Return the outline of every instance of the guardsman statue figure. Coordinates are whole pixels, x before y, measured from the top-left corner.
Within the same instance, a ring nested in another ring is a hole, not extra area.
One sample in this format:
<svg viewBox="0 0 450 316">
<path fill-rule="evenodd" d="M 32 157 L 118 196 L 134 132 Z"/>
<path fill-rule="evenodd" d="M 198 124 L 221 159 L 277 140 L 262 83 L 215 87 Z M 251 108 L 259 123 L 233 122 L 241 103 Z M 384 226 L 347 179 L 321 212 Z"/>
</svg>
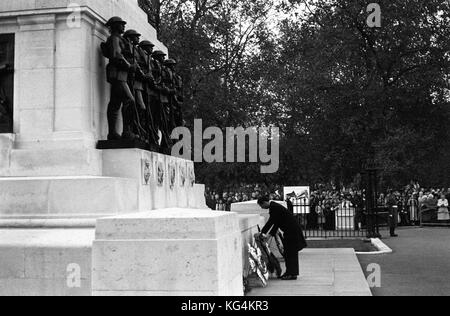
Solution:
<svg viewBox="0 0 450 316">
<path fill-rule="evenodd" d="M 147 141 L 148 137 L 146 129 L 142 125 L 141 119 L 146 111 L 145 104 L 143 98 L 145 76 L 139 65 L 138 60 L 140 58 L 138 48 L 141 34 L 134 30 L 127 30 L 124 35 L 124 37 L 129 43 L 125 52 L 125 57 L 130 63 L 135 65 L 134 69 L 130 69 L 128 80 L 128 84 L 135 98 L 135 105 L 133 113 L 133 131 L 138 137 L 143 142 Z"/>
<path fill-rule="evenodd" d="M 184 126 L 182 110 L 184 100 L 183 93 L 183 82 L 181 76 L 178 75 L 175 69 L 177 63 L 174 59 L 170 59 L 165 62 L 166 67 L 171 71 L 172 75 L 173 85 L 175 93 L 172 97 L 172 106 L 173 112 L 174 126 L 177 127 Z"/>
<path fill-rule="evenodd" d="M 168 108 L 169 130 L 171 131 L 176 128 L 175 117 L 175 103 L 176 93 L 175 82 L 175 78 L 174 65 L 177 63 L 173 59 L 169 59 L 164 62 L 163 80 L 168 91 L 168 98 L 169 100 L 167 110 Z"/>
<path fill-rule="evenodd" d="M 146 114 L 144 120 L 144 124 L 149 136 L 149 141 L 150 147 L 157 149 L 159 145 L 159 138 L 157 126 L 155 125 L 154 114 L 154 108 L 158 106 L 158 102 L 155 100 L 158 98 L 158 94 L 156 90 L 156 85 L 155 80 L 153 76 L 153 61 L 151 56 L 153 52 L 154 44 L 149 41 L 145 40 L 139 44 L 139 58 L 138 62 L 143 72 L 145 77 L 144 84 L 144 102 L 146 106 Z"/>
<path fill-rule="evenodd" d="M 103 55 L 110 60 L 107 66 L 107 80 L 111 85 L 111 94 L 107 112 L 108 127 L 109 129 L 108 140 L 133 139 L 135 138 L 132 132 L 132 112 L 135 105 L 135 99 L 127 83 L 129 71 L 135 66 L 125 58 L 124 53 L 127 49 L 128 43 L 121 34 L 124 34 L 126 22 L 119 17 L 112 17 L 105 26 L 109 27 L 111 34 L 106 43 L 102 43 L 101 47 Z M 117 121 L 121 107 L 123 118 L 123 135 L 121 136 L 117 129 Z"/>
<path fill-rule="evenodd" d="M 156 83 L 157 89 L 159 93 L 159 106 L 157 112 L 159 127 L 162 135 L 161 140 L 161 151 L 168 153 L 171 147 L 171 143 L 169 127 L 169 114 L 168 110 L 169 104 L 169 89 L 166 87 L 164 78 L 165 72 L 164 62 L 166 54 L 161 51 L 155 51 L 152 55 L 155 61 L 155 66 L 153 70 L 154 76 Z"/>
</svg>

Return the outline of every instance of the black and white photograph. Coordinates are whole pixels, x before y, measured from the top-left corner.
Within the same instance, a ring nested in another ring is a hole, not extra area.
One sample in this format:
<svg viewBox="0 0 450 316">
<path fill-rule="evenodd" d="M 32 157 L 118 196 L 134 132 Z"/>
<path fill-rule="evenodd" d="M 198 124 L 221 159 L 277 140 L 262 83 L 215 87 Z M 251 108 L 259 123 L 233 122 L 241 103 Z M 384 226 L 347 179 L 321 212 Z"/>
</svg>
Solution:
<svg viewBox="0 0 450 316">
<path fill-rule="evenodd" d="M 298 306 L 302 297 L 450 296 L 450 0 L 42 0 L 24 1 L 0 0 L 0 296 L 94 297 L 143 296 L 177 313 L 277 312 L 280 306 Z"/>
</svg>

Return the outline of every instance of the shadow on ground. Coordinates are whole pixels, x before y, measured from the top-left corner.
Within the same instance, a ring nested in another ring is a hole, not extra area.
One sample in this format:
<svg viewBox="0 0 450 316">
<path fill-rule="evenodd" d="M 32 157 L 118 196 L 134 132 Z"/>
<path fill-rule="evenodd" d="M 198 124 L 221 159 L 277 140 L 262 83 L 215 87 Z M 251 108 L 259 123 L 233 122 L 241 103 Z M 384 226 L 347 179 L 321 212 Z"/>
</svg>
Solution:
<svg viewBox="0 0 450 316">
<path fill-rule="evenodd" d="M 353 240 L 308 240 L 308 249 L 337 249 L 350 248 L 355 249 L 356 252 L 375 252 L 379 250 L 371 244 L 371 243 L 361 239 L 357 239 Z"/>
</svg>

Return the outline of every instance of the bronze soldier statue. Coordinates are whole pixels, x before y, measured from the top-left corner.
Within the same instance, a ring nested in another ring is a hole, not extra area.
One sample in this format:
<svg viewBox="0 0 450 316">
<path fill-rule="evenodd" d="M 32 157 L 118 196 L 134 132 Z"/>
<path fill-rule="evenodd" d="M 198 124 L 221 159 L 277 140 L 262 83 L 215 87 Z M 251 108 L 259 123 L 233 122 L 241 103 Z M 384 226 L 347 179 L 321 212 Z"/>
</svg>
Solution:
<svg viewBox="0 0 450 316">
<path fill-rule="evenodd" d="M 132 130 L 133 109 L 135 108 L 135 99 L 128 84 L 128 75 L 130 71 L 134 71 L 135 65 L 125 58 L 124 54 L 129 48 L 129 43 L 123 38 L 122 34 L 124 34 L 126 22 L 119 17 L 112 17 L 105 26 L 109 27 L 111 34 L 106 43 L 102 43 L 101 47 L 103 55 L 110 60 L 107 66 L 107 80 L 111 85 L 111 94 L 107 112 L 108 125 L 109 131 L 108 136 L 108 140 L 135 139 L 135 136 Z M 117 121 L 121 107 L 123 118 L 123 133 L 122 138 L 117 129 Z"/>
<path fill-rule="evenodd" d="M 182 111 L 183 104 L 184 100 L 183 93 L 183 82 L 181 77 L 176 72 L 175 67 L 177 63 L 174 59 L 169 59 L 165 61 L 166 68 L 167 67 L 171 73 L 173 84 L 174 93 L 171 97 L 171 102 L 173 114 L 174 126 L 177 127 L 184 126 Z"/>
<path fill-rule="evenodd" d="M 144 120 L 144 127 L 148 131 L 149 139 L 149 143 L 151 148 L 158 148 L 159 144 L 158 128 L 155 124 L 154 115 L 155 109 L 158 105 L 157 99 L 159 95 L 156 89 L 156 84 L 155 79 L 153 76 L 153 61 L 152 57 L 153 49 L 155 45 L 149 41 L 145 40 L 139 44 L 139 57 L 138 62 L 143 72 L 145 77 L 144 84 L 144 102 L 146 106 L 146 114 Z"/>
<path fill-rule="evenodd" d="M 141 141 L 146 142 L 149 138 L 147 130 L 142 125 L 142 120 L 146 115 L 146 108 L 143 97 L 145 76 L 139 64 L 140 55 L 138 46 L 141 34 L 134 30 L 129 30 L 125 32 L 124 37 L 129 43 L 124 53 L 125 58 L 127 59 L 129 63 L 136 66 L 130 70 L 128 76 L 128 84 L 135 98 L 135 105 L 133 113 L 133 131 Z"/>
<path fill-rule="evenodd" d="M 164 63 L 165 58 L 166 54 L 161 51 L 155 51 L 152 55 L 155 61 L 153 71 L 157 89 L 159 93 L 159 105 L 157 110 L 156 119 L 158 122 L 159 128 L 162 134 L 161 139 L 161 148 L 163 152 L 168 152 L 170 149 L 172 144 L 171 143 L 169 125 L 169 90 L 165 84 L 167 81 L 167 72 Z"/>
</svg>

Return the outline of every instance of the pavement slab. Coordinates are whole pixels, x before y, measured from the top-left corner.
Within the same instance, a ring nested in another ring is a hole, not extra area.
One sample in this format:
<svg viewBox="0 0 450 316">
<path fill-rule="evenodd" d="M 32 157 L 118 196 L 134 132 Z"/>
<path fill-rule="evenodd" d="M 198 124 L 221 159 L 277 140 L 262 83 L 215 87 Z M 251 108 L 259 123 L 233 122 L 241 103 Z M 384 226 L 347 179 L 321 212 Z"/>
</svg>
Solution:
<svg viewBox="0 0 450 316">
<path fill-rule="evenodd" d="M 400 238 L 383 238 L 383 242 L 387 244 L 393 250 L 392 254 L 379 255 L 375 256 L 363 255 L 358 256 L 364 271 L 366 271 L 368 266 L 372 264 L 379 264 L 381 271 L 381 287 L 372 289 L 374 296 L 446 296 L 450 295 L 450 228 L 400 228 L 397 232 Z M 364 272 L 368 275 L 370 272 Z"/>
<path fill-rule="evenodd" d="M 300 254 L 300 265 L 301 275 L 297 281 L 282 281 L 274 279 L 270 280 L 268 287 L 253 289 L 248 296 L 252 297 L 265 296 L 263 297 L 278 296 L 286 297 L 299 296 L 372 296 L 371 292 L 354 249 L 307 249 Z"/>
</svg>

